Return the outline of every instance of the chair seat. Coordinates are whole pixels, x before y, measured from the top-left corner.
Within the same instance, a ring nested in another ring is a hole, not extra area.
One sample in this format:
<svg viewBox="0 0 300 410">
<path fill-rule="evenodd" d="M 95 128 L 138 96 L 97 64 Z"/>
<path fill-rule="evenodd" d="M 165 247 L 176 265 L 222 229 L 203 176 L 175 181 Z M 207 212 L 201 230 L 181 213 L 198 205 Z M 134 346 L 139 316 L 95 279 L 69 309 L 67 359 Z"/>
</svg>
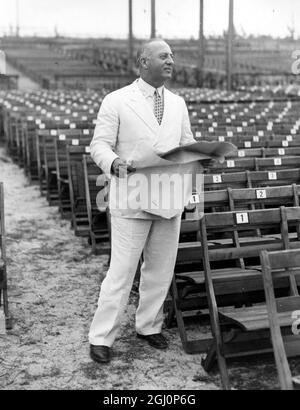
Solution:
<svg viewBox="0 0 300 410">
<path fill-rule="evenodd" d="M 62 183 L 69 184 L 69 180 L 68 179 L 63 177 L 59 177 L 59 179 Z"/>
<path fill-rule="evenodd" d="M 235 324 L 243 330 L 248 331 L 254 331 L 266 329 L 269 329 L 269 321 L 267 309 L 266 305 L 255 305 L 248 308 L 222 308 L 218 310 L 220 317 L 224 322 L 229 323 Z M 291 317 L 291 311 L 277 313 L 278 315 L 279 323 L 281 327 L 289 327 L 291 328 L 293 320 Z"/>
<path fill-rule="evenodd" d="M 275 236 L 277 235 L 265 235 L 263 236 L 255 236 L 243 237 L 239 237 L 239 242 L 241 245 L 246 244 L 252 244 L 263 243 L 277 240 L 280 238 Z M 233 244 L 233 242 L 232 238 L 224 238 L 222 239 L 215 239 L 211 240 L 211 242 L 217 245 L 228 245 Z"/>
<path fill-rule="evenodd" d="M 233 267 L 231 268 L 217 269 L 211 271 L 214 283 L 236 280 L 240 279 L 244 281 L 251 278 L 261 278 L 261 272 L 256 269 L 245 269 L 237 267 Z M 189 282 L 192 284 L 196 284 L 200 285 L 205 283 L 205 277 L 203 271 L 194 271 L 192 272 L 177 273 L 176 277 L 180 278 Z"/>
</svg>

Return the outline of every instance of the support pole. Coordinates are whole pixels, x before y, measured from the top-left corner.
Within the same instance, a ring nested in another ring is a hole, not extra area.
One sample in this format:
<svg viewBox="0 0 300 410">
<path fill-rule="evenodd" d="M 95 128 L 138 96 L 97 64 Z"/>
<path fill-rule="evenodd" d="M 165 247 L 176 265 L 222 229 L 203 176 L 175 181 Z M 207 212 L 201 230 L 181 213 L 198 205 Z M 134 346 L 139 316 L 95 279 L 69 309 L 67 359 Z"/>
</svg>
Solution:
<svg viewBox="0 0 300 410">
<path fill-rule="evenodd" d="M 232 87 L 232 83 L 233 65 L 233 49 L 234 27 L 234 0 L 229 0 L 229 22 L 228 26 L 227 45 L 227 90 L 231 91 Z"/>
<path fill-rule="evenodd" d="M 156 8 L 155 0 L 151 0 L 151 38 L 155 38 L 156 36 L 156 15 L 155 6 Z"/>
<path fill-rule="evenodd" d="M 200 6 L 199 27 L 199 55 L 198 62 L 199 76 L 199 80 L 198 82 L 200 86 L 202 86 L 203 80 L 203 74 L 205 58 L 204 43 L 204 0 L 200 0 Z"/>
<path fill-rule="evenodd" d="M 128 0 L 129 12 L 129 26 L 128 45 L 128 72 L 131 73 L 133 68 L 133 33 L 132 14 L 132 0 Z"/>
<path fill-rule="evenodd" d="M 19 17 L 19 0 L 16 0 L 16 37 L 19 37 L 20 32 Z"/>
</svg>

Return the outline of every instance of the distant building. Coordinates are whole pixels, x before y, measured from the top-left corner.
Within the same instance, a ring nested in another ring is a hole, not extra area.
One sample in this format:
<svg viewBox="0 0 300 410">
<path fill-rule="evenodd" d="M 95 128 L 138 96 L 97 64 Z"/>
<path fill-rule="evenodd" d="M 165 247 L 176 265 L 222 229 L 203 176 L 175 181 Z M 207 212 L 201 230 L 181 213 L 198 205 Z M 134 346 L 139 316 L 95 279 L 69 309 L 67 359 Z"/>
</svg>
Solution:
<svg viewBox="0 0 300 410">
<path fill-rule="evenodd" d="M 5 52 L 1 50 L 0 51 L 0 74 L 6 74 L 6 59 Z"/>
</svg>

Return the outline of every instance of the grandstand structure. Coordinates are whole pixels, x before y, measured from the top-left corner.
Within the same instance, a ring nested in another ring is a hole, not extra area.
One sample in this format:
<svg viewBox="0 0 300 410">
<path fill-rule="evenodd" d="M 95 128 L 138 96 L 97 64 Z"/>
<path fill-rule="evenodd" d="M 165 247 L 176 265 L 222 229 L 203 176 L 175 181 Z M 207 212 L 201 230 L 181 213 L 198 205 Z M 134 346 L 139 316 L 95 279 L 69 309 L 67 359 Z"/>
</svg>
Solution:
<svg viewBox="0 0 300 410">
<path fill-rule="evenodd" d="M 280 252 L 300 248 L 300 94 L 299 79 L 290 72 L 288 57 L 294 44 L 291 40 L 269 40 L 267 51 L 258 39 L 233 39 L 233 1 L 229 0 L 231 9 L 228 35 L 226 39 L 205 39 L 203 35 L 203 1 L 200 1 L 200 60 L 199 55 L 199 41 L 169 40 L 170 44 L 176 55 L 176 70 L 170 86 L 185 99 L 196 140 L 233 142 L 238 149 L 204 175 L 205 218 L 200 222 L 193 219 L 194 208 L 191 203 L 183 213 L 177 261 L 169 297 L 166 301 L 167 326 L 177 325 L 183 348 L 188 353 L 207 353 L 203 366 L 208 370 L 218 361 L 224 389 L 229 387 L 226 360 L 233 357 L 270 352 L 279 339 L 274 337 L 269 320 L 270 306 L 265 306 L 264 277 L 263 272 L 267 271 L 259 251 Z M 108 92 L 131 82 L 138 75 L 133 68 L 135 51 L 141 41 L 133 40 L 131 11 L 129 17 L 129 47 L 127 40 L 100 39 L 96 40 L 59 38 L 2 38 L 0 47 L 5 51 L 8 62 L 40 85 L 41 89 L 33 92 L 23 92 L 3 86 L 0 93 L 0 138 L 11 158 L 21 167 L 31 183 L 38 184 L 42 195 L 46 197 L 50 206 L 57 206 L 63 219 L 69 220 L 75 235 L 84 237 L 90 243 L 92 251 L 97 254 L 110 254 L 110 221 L 108 210 L 96 203 L 97 193 L 107 187 L 96 185 L 101 170 L 90 159 L 89 148 L 100 104 Z M 299 306 L 300 278 L 294 275 L 287 280 L 278 280 L 274 286 L 276 295 L 286 300 L 293 293 L 293 306 Z M 211 331 L 206 338 L 190 339 L 187 318 L 192 318 L 199 325 L 206 324 L 209 315 Z M 290 316 L 286 313 L 278 316 L 281 326 L 292 345 L 287 351 L 288 355 L 299 355 L 300 351 L 289 331 L 291 327 Z M 152 0 L 151 37 L 155 37 L 155 1 Z M 281 378 L 283 386 L 292 386 Z M 284 274 L 288 268 L 282 263 Z M 132 0 L 128 9 L 132 11 Z"/>
<path fill-rule="evenodd" d="M 296 48 L 296 40 L 290 38 L 279 40 L 261 37 L 255 38 L 241 38 L 235 33 L 234 22 L 234 0 L 229 0 L 229 16 L 228 29 L 222 38 L 206 38 L 204 16 L 205 4 L 204 0 L 199 0 L 199 39 L 193 40 L 168 40 L 176 57 L 176 65 L 171 85 L 173 87 L 201 87 L 223 89 L 229 90 L 258 85 L 282 85 L 299 84 L 299 79 L 292 72 L 292 53 Z M 136 52 L 142 40 L 135 39 L 133 33 L 134 23 L 132 17 L 132 0 L 128 0 L 129 11 L 128 26 L 128 40 L 102 39 L 82 39 L 66 38 L 58 36 L 52 38 L 20 37 L 20 35 L 3 37 L 0 41 L 0 49 L 5 52 L 7 62 L 38 83 L 42 88 L 51 89 L 101 89 L 102 85 L 113 89 L 129 83 L 138 75 L 135 65 L 135 58 Z M 151 0 L 151 30 L 150 37 L 156 37 L 155 0 Z M 17 24 L 16 33 L 19 33 L 19 25 Z M 10 88 L 14 87 L 12 78 Z"/>
</svg>

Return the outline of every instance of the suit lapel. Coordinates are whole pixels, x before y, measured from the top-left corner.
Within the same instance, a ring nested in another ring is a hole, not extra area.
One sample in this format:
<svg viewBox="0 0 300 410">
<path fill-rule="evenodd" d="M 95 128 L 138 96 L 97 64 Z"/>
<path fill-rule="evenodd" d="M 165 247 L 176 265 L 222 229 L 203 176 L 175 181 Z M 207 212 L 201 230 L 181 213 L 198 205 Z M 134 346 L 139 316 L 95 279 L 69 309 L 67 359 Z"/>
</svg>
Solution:
<svg viewBox="0 0 300 410">
<path fill-rule="evenodd" d="M 156 136 L 158 134 L 160 127 L 153 113 L 146 100 L 139 89 L 137 85 L 137 81 L 135 81 L 130 89 L 129 97 L 126 99 L 126 103 L 136 114 L 153 132 Z"/>
</svg>

